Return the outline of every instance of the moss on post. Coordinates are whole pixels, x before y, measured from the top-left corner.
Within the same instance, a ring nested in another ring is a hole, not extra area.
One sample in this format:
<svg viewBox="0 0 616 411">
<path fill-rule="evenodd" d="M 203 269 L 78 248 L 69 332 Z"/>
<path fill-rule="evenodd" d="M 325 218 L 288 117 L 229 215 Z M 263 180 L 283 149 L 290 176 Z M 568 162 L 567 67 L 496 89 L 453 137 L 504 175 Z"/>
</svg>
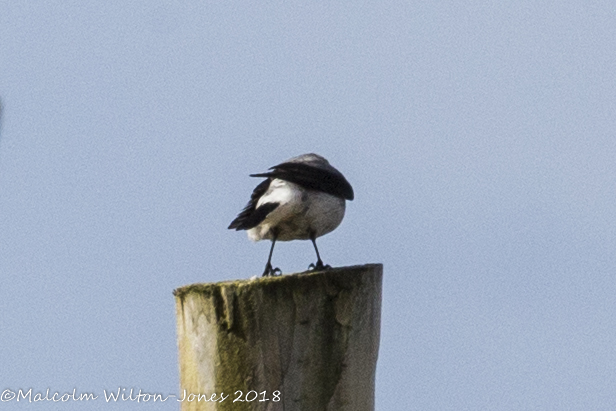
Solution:
<svg viewBox="0 0 616 411">
<path fill-rule="evenodd" d="M 175 290 L 178 337 L 182 410 L 233 410 L 370 411 L 374 409 L 374 381 L 379 342 L 381 298 L 382 264 L 338 268 L 322 271 L 238 281 L 190 285 Z M 234 401 L 238 396 L 245 401 Z"/>
</svg>

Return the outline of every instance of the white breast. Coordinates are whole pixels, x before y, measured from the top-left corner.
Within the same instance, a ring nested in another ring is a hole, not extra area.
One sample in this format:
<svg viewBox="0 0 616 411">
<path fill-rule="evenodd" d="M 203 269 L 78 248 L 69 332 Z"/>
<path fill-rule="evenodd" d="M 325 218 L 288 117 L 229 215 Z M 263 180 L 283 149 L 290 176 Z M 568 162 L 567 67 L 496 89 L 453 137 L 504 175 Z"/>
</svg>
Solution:
<svg viewBox="0 0 616 411">
<path fill-rule="evenodd" d="M 274 179 L 271 183 L 268 190 L 257 203 L 257 208 L 266 203 L 279 203 L 278 207 L 269 214 L 262 223 L 247 232 L 249 238 L 254 241 L 273 238 L 273 231 L 277 232 L 277 239 L 281 241 L 289 241 L 299 239 L 308 240 L 312 231 L 318 237 L 333 231 L 343 219 L 345 211 L 345 200 L 332 195 L 317 191 L 309 190 L 290 182 Z"/>
</svg>

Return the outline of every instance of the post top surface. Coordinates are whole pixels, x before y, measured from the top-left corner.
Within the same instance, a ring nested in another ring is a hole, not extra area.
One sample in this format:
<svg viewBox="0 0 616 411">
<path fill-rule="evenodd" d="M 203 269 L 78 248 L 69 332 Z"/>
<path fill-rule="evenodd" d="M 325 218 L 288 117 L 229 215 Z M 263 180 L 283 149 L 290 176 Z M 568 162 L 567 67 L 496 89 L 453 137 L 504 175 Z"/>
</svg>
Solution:
<svg viewBox="0 0 616 411">
<path fill-rule="evenodd" d="M 203 293 L 209 293 L 221 287 L 226 287 L 239 288 L 249 286 L 256 286 L 277 283 L 303 281 L 312 281 L 320 277 L 326 276 L 348 274 L 355 275 L 366 272 L 382 273 L 383 265 L 379 263 L 377 264 L 370 264 L 340 267 L 336 267 L 324 270 L 314 271 L 307 271 L 276 276 L 263 277 L 257 276 L 247 279 L 230 280 L 213 283 L 197 283 L 183 286 L 172 291 L 176 298 L 180 298 L 192 292 Z"/>
</svg>

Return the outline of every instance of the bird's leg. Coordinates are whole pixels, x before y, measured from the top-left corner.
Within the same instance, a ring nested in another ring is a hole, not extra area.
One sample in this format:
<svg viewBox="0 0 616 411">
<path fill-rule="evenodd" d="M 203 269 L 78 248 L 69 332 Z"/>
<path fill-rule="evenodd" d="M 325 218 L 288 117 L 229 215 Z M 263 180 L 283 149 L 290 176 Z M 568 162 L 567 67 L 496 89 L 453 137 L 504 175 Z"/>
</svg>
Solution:
<svg viewBox="0 0 616 411">
<path fill-rule="evenodd" d="M 271 260 L 276 240 L 276 236 L 274 236 L 272 240 L 272 244 L 266 266 L 262 276 L 273 276 L 277 274 L 281 275 L 282 271 L 278 268 L 273 268 L 271 264 Z"/>
<path fill-rule="evenodd" d="M 321 259 L 316 243 L 316 239 L 314 233 L 312 233 L 310 238 L 312 242 L 316 252 L 317 256 L 317 263 L 315 264 L 311 264 L 309 265 L 309 269 L 317 270 L 328 269 L 332 267 L 328 265 L 324 265 Z"/>
</svg>

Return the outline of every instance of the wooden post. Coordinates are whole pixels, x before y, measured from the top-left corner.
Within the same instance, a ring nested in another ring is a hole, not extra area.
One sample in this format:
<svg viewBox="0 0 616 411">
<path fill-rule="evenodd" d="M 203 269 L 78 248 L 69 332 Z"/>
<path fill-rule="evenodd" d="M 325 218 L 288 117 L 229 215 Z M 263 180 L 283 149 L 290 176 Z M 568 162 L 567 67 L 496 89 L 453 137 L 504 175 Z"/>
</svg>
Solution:
<svg viewBox="0 0 616 411">
<path fill-rule="evenodd" d="M 180 372 L 180 399 L 182 411 L 194 410 L 343 411 L 374 411 L 375 370 L 379 345 L 382 272 L 381 263 L 289 275 L 207 284 L 188 285 L 175 290 Z"/>
</svg>

